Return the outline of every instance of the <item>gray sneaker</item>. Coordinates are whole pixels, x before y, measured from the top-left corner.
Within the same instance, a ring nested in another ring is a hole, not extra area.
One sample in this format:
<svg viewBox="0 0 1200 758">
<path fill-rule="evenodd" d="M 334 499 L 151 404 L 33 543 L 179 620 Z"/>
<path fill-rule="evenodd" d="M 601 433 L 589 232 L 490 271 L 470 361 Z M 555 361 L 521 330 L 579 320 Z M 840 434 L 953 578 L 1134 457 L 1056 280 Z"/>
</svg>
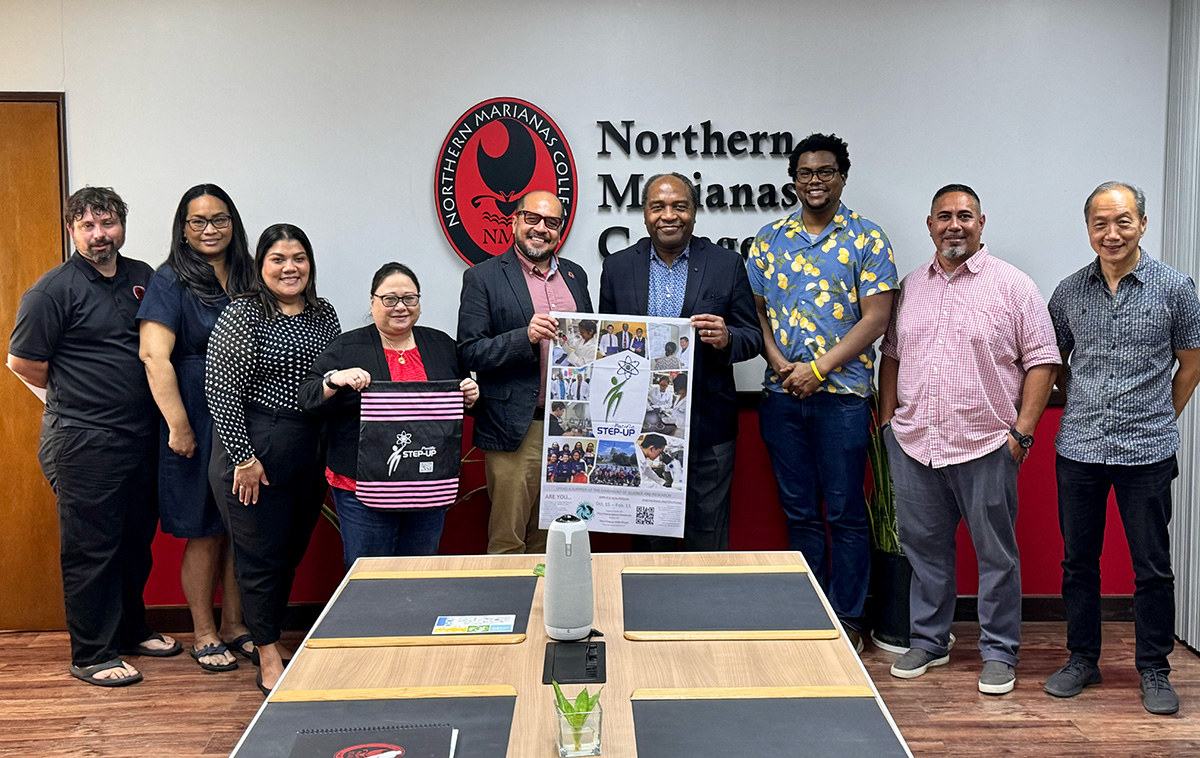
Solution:
<svg viewBox="0 0 1200 758">
<path fill-rule="evenodd" d="M 891 666 L 890 673 L 895 677 L 905 679 L 912 679 L 923 675 L 929 667 L 945 665 L 949 662 L 948 654 L 939 657 L 934 654 L 919 648 L 911 648 L 906 652 Z"/>
<path fill-rule="evenodd" d="M 1143 694 L 1143 707 L 1152 714 L 1168 715 L 1176 713 L 1179 708 L 1179 699 L 1168 679 L 1169 669 L 1148 669 L 1141 672 L 1141 683 L 1140 687 Z"/>
<path fill-rule="evenodd" d="M 1101 672 L 1096 664 L 1088 661 L 1071 658 L 1065 666 L 1048 678 L 1044 686 L 1044 690 L 1055 697 L 1068 698 L 1079 694 L 1085 687 L 1102 682 Z"/>
<path fill-rule="evenodd" d="M 988 660 L 984 662 L 978 685 L 979 691 L 985 694 L 1000 695 L 1011 692 L 1015 685 L 1015 670 L 1011 665 L 997 660 Z"/>
</svg>

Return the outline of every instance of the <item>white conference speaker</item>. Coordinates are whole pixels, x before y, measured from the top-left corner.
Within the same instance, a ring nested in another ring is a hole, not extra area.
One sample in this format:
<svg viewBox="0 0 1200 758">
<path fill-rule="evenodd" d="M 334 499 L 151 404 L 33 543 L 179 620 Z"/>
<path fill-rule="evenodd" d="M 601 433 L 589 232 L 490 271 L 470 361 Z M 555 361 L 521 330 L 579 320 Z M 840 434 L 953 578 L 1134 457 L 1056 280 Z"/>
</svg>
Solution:
<svg viewBox="0 0 1200 758">
<path fill-rule="evenodd" d="M 594 618 L 593 583 L 589 537 L 586 522 L 573 515 L 567 514 L 559 517 L 551 524 L 548 532 L 545 568 L 544 623 L 547 635 L 553 639 L 563 641 L 573 641 L 589 636 Z"/>
</svg>

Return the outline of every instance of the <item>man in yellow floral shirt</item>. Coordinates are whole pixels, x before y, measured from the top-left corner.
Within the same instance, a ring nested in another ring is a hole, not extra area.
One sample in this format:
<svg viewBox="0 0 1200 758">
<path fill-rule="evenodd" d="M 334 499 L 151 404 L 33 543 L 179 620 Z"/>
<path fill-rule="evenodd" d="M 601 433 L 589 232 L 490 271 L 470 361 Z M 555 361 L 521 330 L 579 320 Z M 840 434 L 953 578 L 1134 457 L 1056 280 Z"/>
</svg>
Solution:
<svg viewBox="0 0 1200 758">
<path fill-rule="evenodd" d="M 790 548 L 801 550 L 855 644 L 861 650 L 860 631 L 869 573 L 869 527 L 863 490 L 875 356 L 872 344 L 886 331 L 898 278 L 890 245 L 882 229 L 840 203 L 850 166 L 847 144 L 835 135 L 813 134 L 801 141 L 789 157 L 789 170 L 802 206 L 800 211 L 762 228 L 750 250 L 748 272 L 764 337 L 768 365 L 759 415 L 761 433 L 768 447 L 788 525 Z"/>
</svg>

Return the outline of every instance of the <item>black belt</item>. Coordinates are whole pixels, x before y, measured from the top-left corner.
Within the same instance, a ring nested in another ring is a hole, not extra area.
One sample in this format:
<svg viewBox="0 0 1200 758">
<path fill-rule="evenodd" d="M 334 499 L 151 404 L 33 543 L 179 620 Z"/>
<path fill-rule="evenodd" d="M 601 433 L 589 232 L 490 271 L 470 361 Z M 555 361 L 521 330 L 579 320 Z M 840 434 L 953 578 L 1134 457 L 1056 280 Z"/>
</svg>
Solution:
<svg viewBox="0 0 1200 758">
<path fill-rule="evenodd" d="M 250 401 L 245 404 L 245 411 L 249 414 L 253 414 L 266 417 L 280 419 L 286 419 L 309 422 L 320 421 L 320 417 L 313 414 L 286 408 L 273 408 L 256 402 Z"/>
</svg>

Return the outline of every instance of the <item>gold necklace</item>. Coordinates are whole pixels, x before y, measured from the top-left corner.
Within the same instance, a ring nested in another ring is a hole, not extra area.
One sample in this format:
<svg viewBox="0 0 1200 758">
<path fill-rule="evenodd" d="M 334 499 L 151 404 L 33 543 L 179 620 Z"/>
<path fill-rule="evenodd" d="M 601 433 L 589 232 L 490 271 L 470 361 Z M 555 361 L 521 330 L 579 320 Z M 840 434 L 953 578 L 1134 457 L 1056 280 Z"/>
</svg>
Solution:
<svg viewBox="0 0 1200 758">
<path fill-rule="evenodd" d="M 396 352 L 398 356 L 398 360 L 400 364 L 406 364 L 406 359 L 404 355 L 404 351 L 405 349 L 395 346 L 387 336 L 380 330 L 380 335 L 387 347 L 389 349 Z M 414 342 L 414 347 L 415 345 L 415 339 Z"/>
</svg>

